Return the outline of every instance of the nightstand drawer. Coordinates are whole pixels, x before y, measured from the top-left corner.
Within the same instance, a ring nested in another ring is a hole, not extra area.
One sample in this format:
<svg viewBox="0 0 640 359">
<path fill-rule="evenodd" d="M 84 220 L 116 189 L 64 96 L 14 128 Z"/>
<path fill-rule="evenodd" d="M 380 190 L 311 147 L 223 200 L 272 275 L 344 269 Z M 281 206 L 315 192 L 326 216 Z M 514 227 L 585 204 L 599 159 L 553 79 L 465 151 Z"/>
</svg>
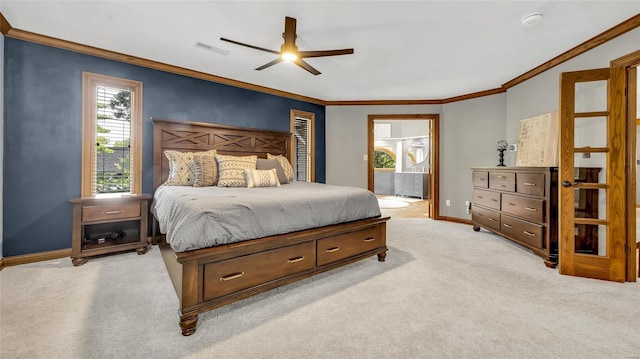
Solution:
<svg viewBox="0 0 640 359">
<path fill-rule="evenodd" d="M 140 217 L 140 203 L 132 203 L 130 204 L 107 205 L 99 206 L 82 206 L 82 222 L 86 222 L 132 218 Z"/>
</svg>

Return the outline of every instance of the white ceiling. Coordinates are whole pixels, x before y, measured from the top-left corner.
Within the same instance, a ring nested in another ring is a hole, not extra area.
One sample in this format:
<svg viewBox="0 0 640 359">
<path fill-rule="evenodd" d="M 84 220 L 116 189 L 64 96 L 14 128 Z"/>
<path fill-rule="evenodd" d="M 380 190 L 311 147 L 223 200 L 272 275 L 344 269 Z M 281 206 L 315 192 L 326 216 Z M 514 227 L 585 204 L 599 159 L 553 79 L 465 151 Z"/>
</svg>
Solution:
<svg viewBox="0 0 640 359">
<path fill-rule="evenodd" d="M 495 88 L 606 30 L 640 13 L 640 1 L 380 1 L 55 1 L 1 0 L 0 10 L 12 27 L 233 79 L 328 101 L 341 100 L 441 99 Z M 323 74 L 315 76 L 289 63 L 282 63 L 262 71 L 252 70 L 274 59 L 275 55 L 219 41 L 223 37 L 279 51 L 285 16 L 297 18 L 297 44 L 301 51 L 354 48 L 354 55 L 306 59 Z M 521 26 L 520 18 L 535 11 L 545 14 L 542 22 L 532 27 Z M 230 51 L 226 56 L 193 47 L 196 40 Z"/>
</svg>

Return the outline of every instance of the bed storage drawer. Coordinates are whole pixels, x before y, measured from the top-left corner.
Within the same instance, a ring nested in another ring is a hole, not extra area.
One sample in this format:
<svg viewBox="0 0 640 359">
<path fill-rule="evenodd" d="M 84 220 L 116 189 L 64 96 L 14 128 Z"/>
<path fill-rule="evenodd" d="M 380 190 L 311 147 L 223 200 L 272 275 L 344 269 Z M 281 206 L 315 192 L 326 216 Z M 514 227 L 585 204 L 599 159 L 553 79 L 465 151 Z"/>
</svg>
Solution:
<svg viewBox="0 0 640 359">
<path fill-rule="evenodd" d="M 127 204 L 109 205 L 85 206 L 82 207 L 82 222 L 87 222 L 109 220 L 114 219 L 112 220 L 140 217 L 140 204 L 136 203 L 131 203 Z"/>
<path fill-rule="evenodd" d="M 304 243 L 219 262 L 204 264 L 204 282 L 203 299 L 207 300 L 218 297 L 299 272 L 313 269 L 315 265 L 315 243 L 312 241 Z"/>
<path fill-rule="evenodd" d="M 482 207 L 474 206 L 472 209 L 472 220 L 477 223 L 485 227 L 496 231 L 500 231 L 500 212 L 488 209 Z"/>
<path fill-rule="evenodd" d="M 531 198 L 508 194 L 502 194 L 502 211 L 509 214 L 539 223 L 544 223 L 544 201 L 541 199 Z"/>
<path fill-rule="evenodd" d="M 473 203 L 497 210 L 500 210 L 501 200 L 501 194 L 498 192 L 489 191 L 485 190 L 474 189 L 473 194 Z"/>
<path fill-rule="evenodd" d="M 503 214 L 502 217 L 502 233 L 515 239 L 522 243 L 523 243 L 538 249 L 542 249 L 543 237 L 543 227 L 539 225 L 514 218 Z"/>
<path fill-rule="evenodd" d="M 320 266 L 375 249 L 384 245 L 380 231 L 375 228 L 369 228 L 358 232 L 345 234 L 323 239 L 317 241 L 317 265 Z"/>
</svg>

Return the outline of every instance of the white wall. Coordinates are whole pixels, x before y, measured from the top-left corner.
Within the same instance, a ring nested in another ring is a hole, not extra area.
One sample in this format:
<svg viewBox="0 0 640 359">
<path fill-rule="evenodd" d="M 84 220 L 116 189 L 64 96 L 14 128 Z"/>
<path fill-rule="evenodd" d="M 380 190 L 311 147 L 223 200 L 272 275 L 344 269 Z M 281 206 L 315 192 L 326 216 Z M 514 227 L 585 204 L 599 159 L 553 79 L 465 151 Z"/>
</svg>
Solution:
<svg viewBox="0 0 640 359">
<path fill-rule="evenodd" d="M 505 93 L 442 105 L 370 106 L 326 106 L 327 183 L 367 188 L 367 162 L 362 158 L 367 151 L 367 114 L 440 114 L 440 215 L 459 218 L 471 218 L 465 212 L 464 202 L 471 199 L 471 166 L 496 166 L 498 155 L 495 145 L 498 140 L 505 139 L 510 143 L 517 143 L 520 120 L 558 110 L 559 92 L 559 76 L 561 72 L 607 67 L 612 60 L 640 49 L 640 28 L 629 32 L 569 61 L 551 69 L 510 89 Z M 505 165 L 515 165 L 515 153 L 505 152 Z M 445 199 L 450 199 L 451 207 L 445 206 Z"/>
<path fill-rule="evenodd" d="M 0 223 L 3 223 L 3 160 L 4 136 L 3 132 L 4 128 L 4 57 L 4 36 L 0 33 Z M 0 226 L 0 258 L 4 257 L 3 256 L 3 225 Z"/>
<path fill-rule="evenodd" d="M 442 105 L 405 105 L 403 106 L 327 106 L 325 115 L 326 121 L 326 183 L 367 188 L 367 162 L 363 156 L 367 154 L 367 127 L 368 115 L 373 114 L 440 114 L 440 124 L 442 128 Z M 442 152 L 442 143 L 440 150 Z"/>
<path fill-rule="evenodd" d="M 498 162 L 498 153 L 496 143 L 506 137 L 505 118 L 506 94 L 502 93 L 495 95 L 445 104 L 443 126 L 441 130 L 440 177 L 440 215 L 444 216 L 471 219 L 470 215 L 466 213 L 465 201 L 471 201 L 472 189 L 471 172 L 470 167 L 477 166 L 496 166 Z M 446 199 L 450 200 L 450 206 L 446 206 Z M 507 151 L 505 159 L 510 155 Z"/>
</svg>

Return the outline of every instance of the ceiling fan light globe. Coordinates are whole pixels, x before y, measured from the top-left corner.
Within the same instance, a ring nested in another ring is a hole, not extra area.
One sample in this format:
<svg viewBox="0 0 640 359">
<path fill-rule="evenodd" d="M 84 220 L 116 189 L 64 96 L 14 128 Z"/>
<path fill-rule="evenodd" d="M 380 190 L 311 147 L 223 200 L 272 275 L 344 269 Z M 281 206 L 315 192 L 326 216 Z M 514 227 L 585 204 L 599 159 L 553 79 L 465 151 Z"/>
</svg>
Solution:
<svg viewBox="0 0 640 359">
<path fill-rule="evenodd" d="M 298 59 L 298 56 L 294 53 L 286 52 L 281 54 L 281 58 L 286 61 L 292 62 Z"/>
</svg>

